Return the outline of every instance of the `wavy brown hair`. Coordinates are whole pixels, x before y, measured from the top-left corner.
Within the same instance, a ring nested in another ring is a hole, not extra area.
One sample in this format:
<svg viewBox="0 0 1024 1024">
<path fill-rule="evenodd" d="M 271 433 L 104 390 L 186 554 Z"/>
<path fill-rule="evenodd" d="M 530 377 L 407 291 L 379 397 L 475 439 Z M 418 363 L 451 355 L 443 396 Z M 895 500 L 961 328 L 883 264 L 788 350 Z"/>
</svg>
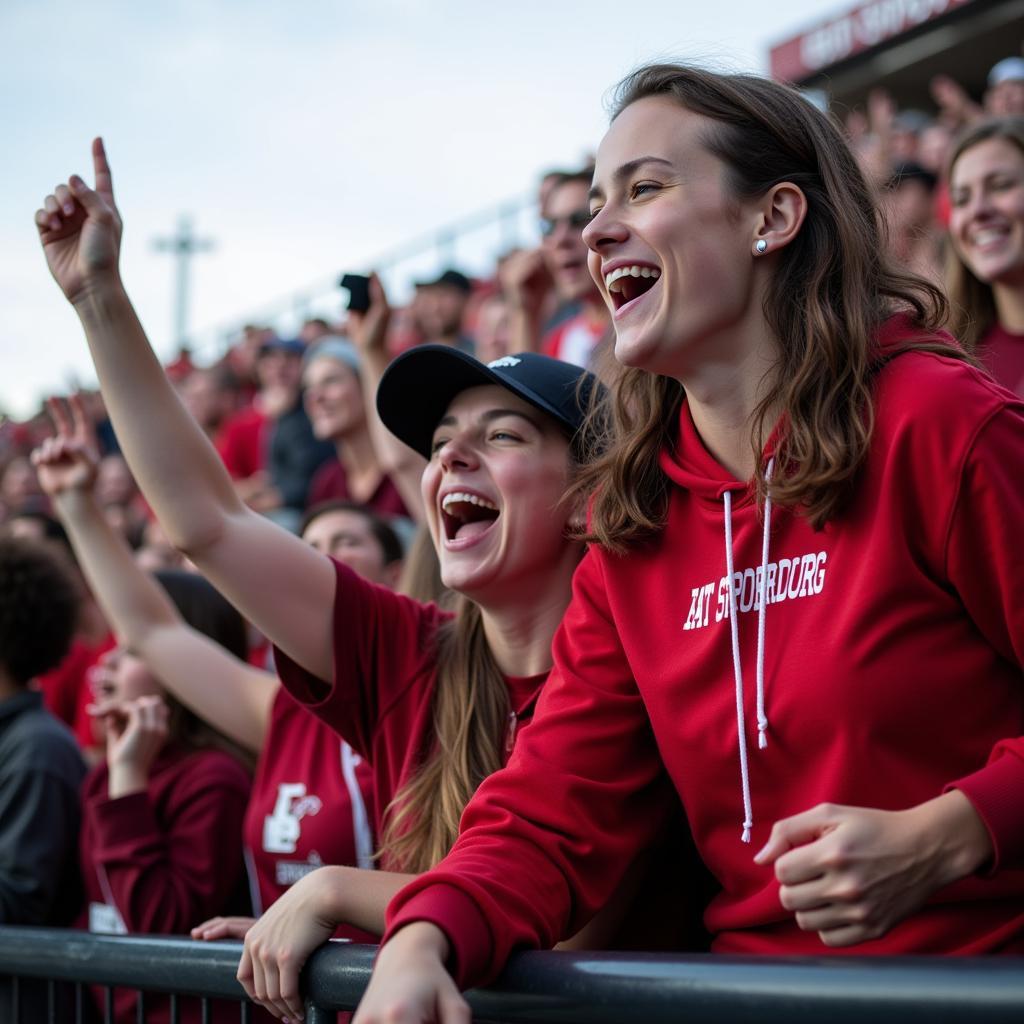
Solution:
<svg viewBox="0 0 1024 1024">
<path fill-rule="evenodd" d="M 947 244 L 946 267 L 946 283 L 950 304 L 949 329 L 972 351 L 998 319 L 992 284 L 981 281 L 967 266 L 956 251 L 955 243 Z M 949 162 L 947 179 L 951 181 L 953 169 L 957 161 L 966 151 L 983 142 L 992 139 L 1002 139 L 1014 145 L 1024 154 L 1024 117 L 1002 117 L 982 121 L 968 128 L 955 142 Z"/>
<path fill-rule="evenodd" d="M 945 296 L 929 282 L 891 266 L 885 257 L 873 194 L 837 126 L 791 88 L 752 75 L 718 74 L 685 65 L 645 65 L 619 83 L 611 119 L 642 98 L 665 95 L 711 122 L 701 143 L 725 164 L 727 188 L 737 200 L 756 199 L 781 182 L 796 184 L 807 198 L 807 215 L 799 233 L 777 256 L 778 269 L 764 296 L 763 313 L 781 346 L 768 391 L 755 410 L 751 441 L 757 462 L 755 485 L 761 501 L 768 492 L 776 504 L 801 507 L 817 529 L 840 511 L 867 452 L 873 426 L 872 383 L 882 358 L 873 341 L 880 323 L 896 310 L 907 312 L 925 335 L 946 320 Z M 605 455 L 586 468 L 576 483 L 576 493 L 593 492 L 590 539 L 617 551 L 662 529 L 667 511 L 669 484 L 657 461 L 661 450 L 675 444 L 684 389 L 678 381 L 636 369 L 623 370 L 600 413 L 610 423 Z M 780 412 L 785 425 L 775 451 L 776 469 L 770 484 L 765 481 L 761 447 Z M 920 346 L 964 358 L 958 346 L 922 340 Z"/>
</svg>

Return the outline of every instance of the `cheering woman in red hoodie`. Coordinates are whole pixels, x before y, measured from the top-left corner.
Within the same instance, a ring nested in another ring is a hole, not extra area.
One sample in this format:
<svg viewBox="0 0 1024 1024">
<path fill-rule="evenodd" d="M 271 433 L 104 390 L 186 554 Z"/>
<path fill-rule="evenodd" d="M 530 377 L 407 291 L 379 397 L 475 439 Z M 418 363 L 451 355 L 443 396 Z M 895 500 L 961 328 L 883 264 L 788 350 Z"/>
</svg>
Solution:
<svg viewBox="0 0 1024 1024">
<path fill-rule="evenodd" d="M 935 330 L 945 310 L 933 287 L 885 265 L 872 196 L 837 129 L 794 91 L 759 78 L 652 65 L 627 78 L 597 159 L 586 238 L 593 274 L 613 314 L 621 376 L 612 398 L 615 443 L 582 483 L 593 489 L 590 529 L 595 541 L 575 576 L 573 600 L 554 642 L 554 668 L 531 727 L 504 770 L 483 783 L 464 813 L 460 838 L 446 860 L 403 890 L 389 907 L 389 931 L 356 1021 L 469 1020 L 457 987 L 492 979 L 514 948 L 553 942 L 592 914 L 658 819 L 659 781 L 666 772 L 684 804 L 701 854 L 720 886 L 704 917 L 716 950 L 731 953 L 877 954 L 1024 952 L 1024 643 L 1024 445 L 1024 408 Z"/>
</svg>

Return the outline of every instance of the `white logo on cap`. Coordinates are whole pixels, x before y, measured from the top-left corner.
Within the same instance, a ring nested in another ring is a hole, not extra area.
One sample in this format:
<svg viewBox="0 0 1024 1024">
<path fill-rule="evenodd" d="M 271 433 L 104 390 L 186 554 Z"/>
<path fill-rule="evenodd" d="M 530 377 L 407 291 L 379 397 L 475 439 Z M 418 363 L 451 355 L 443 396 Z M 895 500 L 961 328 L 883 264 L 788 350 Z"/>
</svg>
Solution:
<svg viewBox="0 0 1024 1024">
<path fill-rule="evenodd" d="M 492 361 L 487 364 L 488 368 L 494 369 L 499 368 L 511 368 L 520 364 L 522 360 L 512 356 L 506 356 Z"/>
</svg>

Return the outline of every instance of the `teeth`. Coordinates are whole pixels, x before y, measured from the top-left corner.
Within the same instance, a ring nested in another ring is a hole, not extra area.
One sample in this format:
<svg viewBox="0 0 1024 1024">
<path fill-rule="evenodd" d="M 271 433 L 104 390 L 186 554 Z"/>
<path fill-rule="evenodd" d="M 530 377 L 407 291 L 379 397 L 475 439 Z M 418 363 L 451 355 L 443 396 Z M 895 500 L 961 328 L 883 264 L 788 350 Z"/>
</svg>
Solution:
<svg viewBox="0 0 1024 1024">
<path fill-rule="evenodd" d="M 608 290 L 617 292 L 621 290 L 612 286 L 620 279 L 627 276 L 637 278 L 660 278 L 660 271 L 655 268 L 645 266 L 633 265 L 620 267 L 605 275 L 605 283 Z"/>
<path fill-rule="evenodd" d="M 446 510 L 453 504 L 466 502 L 487 509 L 497 511 L 497 506 L 491 502 L 476 495 L 465 492 L 451 492 L 442 499 L 442 508 Z"/>
<path fill-rule="evenodd" d="M 1006 232 L 1002 229 L 994 228 L 980 230 L 974 233 L 972 240 L 974 244 L 983 245 L 999 240 L 1006 236 Z"/>
</svg>

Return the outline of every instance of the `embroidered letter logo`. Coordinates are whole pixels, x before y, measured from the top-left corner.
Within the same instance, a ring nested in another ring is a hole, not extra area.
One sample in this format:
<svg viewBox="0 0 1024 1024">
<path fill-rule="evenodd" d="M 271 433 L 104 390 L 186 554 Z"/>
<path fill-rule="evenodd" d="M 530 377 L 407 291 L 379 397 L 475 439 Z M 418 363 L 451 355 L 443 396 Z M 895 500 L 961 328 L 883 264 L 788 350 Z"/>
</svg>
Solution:
<svg viewBox="0 0 1024 1024">
<path fill-rule="evenodd" d="M 488 368 L 494 369 L 501 368 L 512 368 L 520 364 L 522 360 L 512 356 L 505 356 L 487 363 Z"/>
<path fill-rule="evenodd" d="M 301 819 L 308 814 L 315 815 L 321 809 L 322 803 L 318 796 L 312 795 L 307 796 L 305 783 L 280 783 L 273 813 L 264 818 L 263 847 L 267 853 L 294 853 L 301 829 Z"/>
</svg>

